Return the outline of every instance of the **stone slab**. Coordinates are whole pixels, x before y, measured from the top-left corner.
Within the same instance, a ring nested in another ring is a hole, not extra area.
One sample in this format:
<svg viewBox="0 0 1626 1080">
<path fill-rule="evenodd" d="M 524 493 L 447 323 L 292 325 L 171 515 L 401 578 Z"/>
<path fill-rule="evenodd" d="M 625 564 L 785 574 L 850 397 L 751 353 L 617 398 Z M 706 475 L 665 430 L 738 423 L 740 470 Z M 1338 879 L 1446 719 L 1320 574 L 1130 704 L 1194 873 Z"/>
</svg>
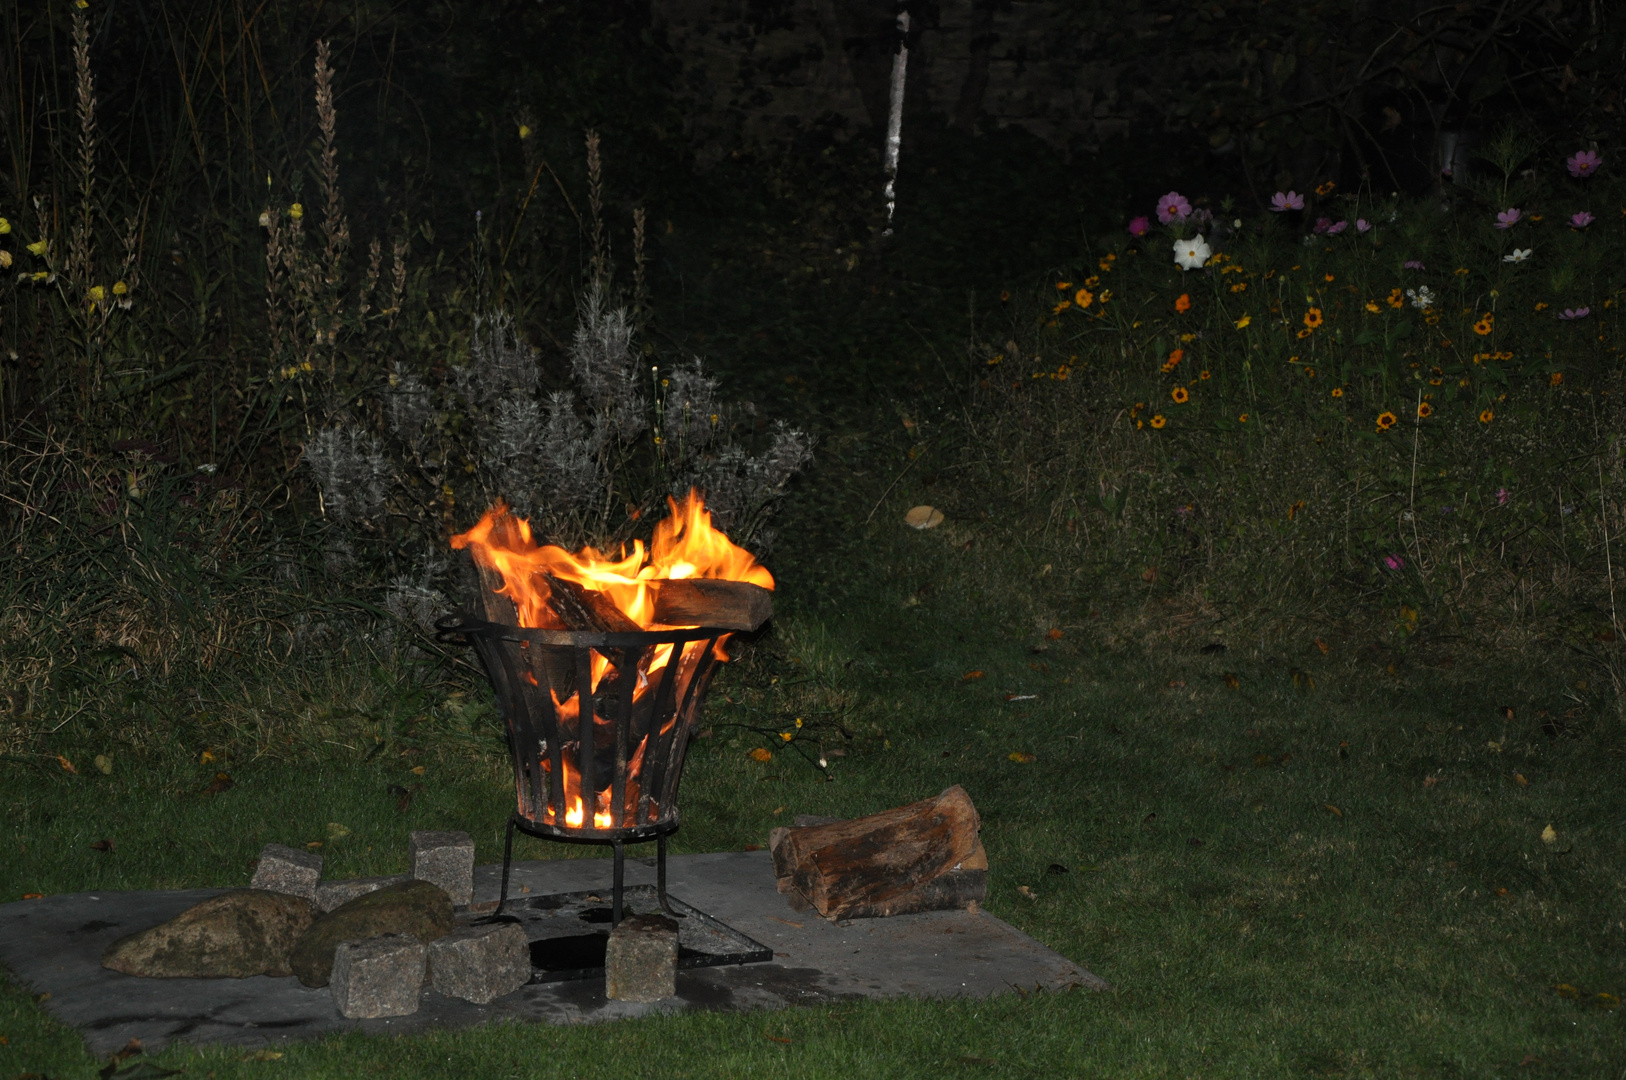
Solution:
<svg viewBox="0 0 1626 1080">
<path fill-rule="evenodd" d="M 264 846 L 250 884 L 252 888 L 298 896 L 308 901 L 314 901 L 317 885 L 321 875 L 323 860 L 318 854 L 272 843 Z"/>
<path fill-rule="evenodd" d="M 591 1022 L 692 1009 L 747 1010 L 882 997 L 984 997 L 1025 989 L 1106 988 L 1103 980 L 986 912 L 945 911 L 835 924 L 792 911 L 778 892 L 766 851 L 673 856 L 668 862 L 671 893 L 775 950 L 774 962 L 679 972 L 676 998 L 653 1004 L 610 1001 L 598 981 L 531 984 L 484 1007 L 425 990 L 418 1013 L 409 1017 L 353 1021 L 340 1016 L 327 989 L 303 988 L 295 978 L 147 979 L 125 976 L 100 967 L 101 951 L 114 940 L 170 919 L 223 889 L 64 894 L 0 905 L 0 962 L 31 994 L 51 993 L 43 1008 L 83 1033 L 92 1052 L 105 1056 L 137 1037 L 151 1050 L 178 1041 L 264 1047 L 345 1031 L 401 1033 L 506 1020 L 547 1023 Z M 521 895 L 608 889 L 611 863 L 606 857 L 517 863 L 511 878 L 511 893 Z M 474 902 L 496 900 L 500 866 L 477 867 Z M 627 858 L 627 884 L 654 884 L 654 859 Z"/>
<path fill-rule="evenodd" d="M 435 989 L 447 996 L 483 1005 L 514 992 L 529 982 L 532 973 L 529 943 L 525 931 L 513 923 L 459 926 L 452 934 L 431 943 L 428 948 L 428 965 L 431 982 Z"/>
<path fill-rule="evenodd" d="M 331 980 L 332 999 L 340 1014 L 350 1019 L 370 1019 L 407 1016 L 417 1011 L 425 973 L 426 947 L 409 935 L 390 934 L 363 940 L 340 943 L 336 950 Z"/>
<path fill-rule="evenodd" d="M 409 848 L 413 878 L 428 881 L 445 891 L 455 906 L 465 906 L 471 902 L 474 865 L 474 843 L 467 832 L 419 830 L 411 833 Z"/>
<path fill-rule="evenodd" d="M 678 923 L 662 914 L 630 915 L 611 930 L 606 944 L 605 967 L 605 995 L 613 1001 L 655 1002 L 676 995 L 676 964 L 678 953 Z"/>
<path fill-rule="evenodd" d="M 321 881 L 315 888 L 315 907 L 320 914 L 331 911 L 360 896 L 409 880 L 408 874 L 327 881 Z"/>
</svg>

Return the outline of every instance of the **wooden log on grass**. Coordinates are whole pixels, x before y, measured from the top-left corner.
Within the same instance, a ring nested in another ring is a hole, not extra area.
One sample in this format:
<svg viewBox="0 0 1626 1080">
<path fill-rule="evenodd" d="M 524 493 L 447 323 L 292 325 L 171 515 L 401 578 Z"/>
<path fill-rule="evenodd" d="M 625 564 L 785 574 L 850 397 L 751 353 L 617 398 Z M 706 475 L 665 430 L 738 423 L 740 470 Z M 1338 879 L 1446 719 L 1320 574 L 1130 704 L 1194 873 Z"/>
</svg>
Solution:
<svg viewBox="0 0 1626 1080">
<path fill-rule="evenodd" d="M 981 860 L 983 869 L 967 869 L 964 865 L 980 852 L 978 816 L 965 790 L 956 785 L 937 797 L 864 817 L 809 827 L 774 830 L 769 845 L 781 891 L 797 893 L 823 917 L 833 919 L 904 913 L 941 905 L 964 906 L 978 889 L 985 890 L 985 855 Z M 925 889 L 957 869 L 967 877 Z"/>
</svg>

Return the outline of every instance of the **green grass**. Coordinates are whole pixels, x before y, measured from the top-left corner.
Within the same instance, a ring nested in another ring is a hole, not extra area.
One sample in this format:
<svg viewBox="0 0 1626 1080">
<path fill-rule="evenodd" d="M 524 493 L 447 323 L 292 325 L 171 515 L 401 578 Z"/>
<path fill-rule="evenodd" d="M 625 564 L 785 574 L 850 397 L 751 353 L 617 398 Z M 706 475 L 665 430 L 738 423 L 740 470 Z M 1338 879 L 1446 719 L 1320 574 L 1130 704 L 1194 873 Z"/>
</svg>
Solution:
<svg viewBox="0 0 1626 1080">
<path fill-rule="evenodd" d="M 1565 680 L 1538 670 L 1417 668 L 1383 663 L 1350 646 L 1325 655 L 1309 641 L 1225 652 L 1105 653 L 1050 594 L 1011 578 L 1012 560 L 977 542 L 981 525 L 953 525 L 918 534 L 897 523 L 918 492 L 904 484 L 845 546 L 821 545 L 826 533 L 860 521 L 891 476 L 832 450 L 825 480 L 788 524 L 781 558 L 782 625 L 718 682 L 685 778 L 682 850 L 720 850 L 758 842 L 793 813 L 862 813 L 964 784 L 981 810 L 992 865 L 988 909 L 1112 982 L 1111 993 L 1013 994 L 995 1001 L 869 1003 L 751 1015 L 695 1015 L 572 1029 L 522 1026 L 391 1039 L 346 1036 L 291 1047 L 276 1061 L 245 1060 L 247 1051 L 174 1047 L 154 1059 L 191 1075 L 636 1076 L 1068 1075 L 1137 1076 L 1617 1076 L 1626 1066 L 1618 1011 L 1595 995 L 1624 993 L 1619 729 L 1586 713 L 1566 718 Z M 493 720 L 476 707 L 464 735 L 444 723 L 368 741 L 300 743 L 284 757 L 198 763 L 198 746 L 116 760 L 104 778 L 78 750 L 79 773 L 6 763 L 0 874 L 8 892 L 243 884 L 260 843 L 319 841 L 335 875 L 399 871 L 411 828 L 460 827 L 475 833 L 481 861 L 498 859 L 507 779 Z M 88 1077 L 99 1063 L 13 985 L 0 993 L 0 1076 Z M 795 752 L 822 744 L 832 780 Z M 236 781 L 225 793 L 199 794 L 219 769 Z M 388 786 L 423 785 L 404 813 Z M 1565 720 L 1575 736 L 1548 737 L 1542 721 Z M 759 745 L 775 750 L 766 764 L 746 757 Z M 534 844 L 523 856 L 572 854 Z"/>
</svg>

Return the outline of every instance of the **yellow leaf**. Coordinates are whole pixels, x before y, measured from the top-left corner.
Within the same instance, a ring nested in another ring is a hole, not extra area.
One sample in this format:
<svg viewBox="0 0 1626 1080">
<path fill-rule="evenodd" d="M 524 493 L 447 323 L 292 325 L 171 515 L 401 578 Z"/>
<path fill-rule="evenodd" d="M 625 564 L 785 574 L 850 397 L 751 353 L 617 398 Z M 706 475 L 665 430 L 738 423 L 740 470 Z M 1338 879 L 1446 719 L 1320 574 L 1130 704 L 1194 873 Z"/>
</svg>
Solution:
<svg viewBox="0 0 1626 1080">
<path fill-rule="evenodd" d="M 1226 686 L 1233 690 L 1239 689 L 1240 683 L 1239 677 L 1234 673 L 1224 673 L 1223 680 Z"/>
<path fill-rule="evenodd" d="M 1558 834 L 1550 823 L 1542 830 L 1541 837 L 1543 843 L 1549 846 L 1555 845 L 1558 841 Z"/>
<path fill-rule="evenodd" d="M 968 672 L 962 676 L 962 681 L 970 681 L 983 678 L 986 673 L 981 669 Z"/>
<path fill-rule="evenodd" d="M 1513 775 L 1513 779 L 1516 784 L 1522 787 L 1528 786 L 1529 782 L 1527 778 L 1521 773 L 1515 772 Z"/>
<path fill-rule="evenodd" d="M 110 775 L 113 767 L 112 757 L 102 754 L 96 756 L 94 760 L 95 767 L 104 775 Z"/>
<path fill-rule="evenodd" d="M 1614 1009 L 1620 1007 L 1620 1000 L 1618 996 L 1605 992 L 1600 992 L 1594 996 L 1594 1002 L 1601 1007 L 1609 1009 Z"/>
<path fill-rule="evenodd" d="M 351 834 L 351 830 L 347 827 L 340 823 L 334 822 L 327 823 L 327 836 L 330 840 L 342 838 Z"/>
<path fill-rule="evenodd" d="M 928 505 L 920 505 L 909 510 L 905 516 L 905 523 L 918 530 L 932 529 L 938 526 L 944 521 L 944 516 L 941 511 Z"/>
<path fill-rule="evenodd" d="M 411 771 L 414 775 L 423 776 L 426 771 L 426 767 L 422 765 L 419 765 L 414 767 Z"/>
<path fill-rule="evenodd" d="M 69 759 L 62 755 L 58 754 L 57 759 L 62 769 L 71 774 L 77 775 L 78 770 Z"/>
<path fill-rule="evenodd" d="M 242 1060 L 249 1061 L 271 1061 L 280 1059 L 284 1056 L 282 1052 L 263 1049 L 257 1051 Z"/>
<path fill-rule="evenodd" d="M 1327 810 L 1336 816 L 1341 818 L 1344 815 L 1341 809 L 1334 805 L 1329 803 L 1330 804 L 1324 804 Z"/>
<path fill-rule="evenodd" d="M 208 764 L 217 761 L 215 756 L 210 750 L 206 749 L 201 752 L 199 760 L 201 764 Z"/>
<path fill-rule="evenodd" d="M 758 762 L 765 763 L 771 760 L 772 756 L 772 752 L 762 747 L 757 747 L 748 752 L 747 756 L 753 760 Z"/>
<path fill-rule="evenodd" d="M 1571 1000 L 1577 1000 L 1580 996 L 1580 990 L 1576 987 L 1570 984 L 1559 984 L 1554 988 L 1559 997 Z"/>
<path fill-rule="evenodd" d="M 1008 760 L 1021 764 L 1029 764 L 1036 761 L 1036 755 L 1030 753 L 1017 751 L 1008 755 Z"/>
</svg>

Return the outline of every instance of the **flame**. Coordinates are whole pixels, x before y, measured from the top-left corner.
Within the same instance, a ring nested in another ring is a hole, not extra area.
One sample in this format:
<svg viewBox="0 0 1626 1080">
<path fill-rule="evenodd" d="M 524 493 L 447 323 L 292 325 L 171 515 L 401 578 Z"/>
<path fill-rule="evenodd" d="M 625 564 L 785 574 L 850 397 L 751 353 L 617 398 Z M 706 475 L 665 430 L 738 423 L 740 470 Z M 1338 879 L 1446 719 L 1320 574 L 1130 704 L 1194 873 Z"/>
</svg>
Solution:
<svg viewBox="0 0 1626 1080">
<path fill-rule="evenodd" d="M 654 626 L 655 599 L 661 580 L 704 578 L 743 581 L 773 590 L 774 578 L 754 557 L 712 526 L 710 514 L 698 492 L 692 490 L 681 502 L 668 498 L 670 515 L 656 525 L 648 551 L 638 539 L 618 559 L 587 545 L 574 554 L 554 545 L 537 545 L 528 521 L 514 516 L 501 500 L 490 508 L 470 530 L 450 538 L 452 549 L 469 549 L 478 566 L 499 573 L 503 583 L 496 591 L 514 603 L 520 627 L 564 629 L 548 602 L 551 594 L 547 574 L 608 596 L 617 609 L 643 630 Z M 565 826 L 582 827 L 586 817 L 578 770 L 568 754 L 564 755 Z M 635 699 L 643 696 L 672 658 L 672 645 L 659 645 L 636 676 Z M 648 739 L 636 746 L 628 767 L 624 820 L 634 821 L 640 789 L 637 779 Z M 549 688 L 561 727 L 579 727 L 580 703 L 573 688 L 561 702 L 557 688 Z M 594 793 L 593 824 L 600 829 L 613 827 L 609 786 Z M 686 681 L 705 644 L 689 642 L 679 660 L 678 677 Z M 596 651 L 592 655 L 590 685 L 595 693 L 611 665 L 607 657 Z M 726 661 L 723 636 L 715 645 L 718 658 Z M 543 771 L 551 771 L 551 761 L 545 755 L 540 762 Z M 609 723 L 595 716 L 595 728 Z M 661 734 L 670 733 L 670 719 Z"/>
</svg>

